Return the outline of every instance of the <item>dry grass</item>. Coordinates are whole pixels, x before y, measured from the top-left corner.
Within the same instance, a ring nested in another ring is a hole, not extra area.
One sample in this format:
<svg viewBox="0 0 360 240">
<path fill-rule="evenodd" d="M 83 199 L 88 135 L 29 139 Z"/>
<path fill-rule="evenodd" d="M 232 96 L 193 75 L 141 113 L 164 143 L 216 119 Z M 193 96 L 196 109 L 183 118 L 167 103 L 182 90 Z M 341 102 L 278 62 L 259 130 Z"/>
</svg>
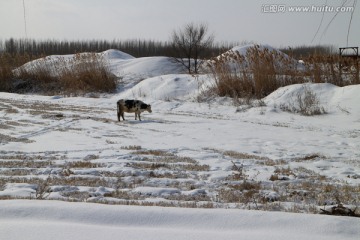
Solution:
<svg viewBox="0 0 360 240">
<path fill-rule="evenodd" d="M 175 155 L 166 151 L 160 150 L 140 150 L 133 153 L 136 154 L 141 155 L 145 155 L 162 156 L 175 156 Z"/>
<path fill-rule="evenodd" d="M 135 145 L 128 145 L 130 146 L 125 146 L 121 147 L 121 149 L 130 150 L 140 150 L 143 148 L 141 146 Z"/>
<path fill-rule="evenodd" d="M 168 200 L 177 201 L 192 201 L 197 202 L 202 201 L 206 201 L 210 202 L 211 200 L 211 198 L 205 194 L 196 195 L 192 196 L 194 195 L 175 194 L 173 194 L 171 195 L 165 196 L 164 198 Z"/>
<path fill-rule="evenodd" d="M 312 82 L 319 83 L 327 82 L 338 86 L 342 86 L 356 84 L 360 84 L 359 75 L 359 69 L 360 65 L 359 63 L 359 59 L 351 58 L 342 58 L 337 55 L 314 54 L 304 59 L 306 70 L 307 75 L 311 78 Z"/>
<path fill-rule="evenodd" d="M 85 155 L 82 160 L 70 161 L 66 156 L 56 153 L 46 155 L 39 153 L 26 155 L 19 152 L 5 153 L 1 151 L 0 160 L 0 165 L 4 166 L 0 173 L 0 191 L 8 188 L 7 184 L 31 184 L 32 193 L 28 198 L 47 199 L 52 196 L 51 192 L 57 192 L 61 200 L 70 201 L 83 201 L 110 204 L 179 207 L 200 207 L 239 208 L 297 212 L 318 213 L 320 208 L 326 205 L 326 207 L 341 203 L 346 206 L 356 206 L 360 201 L 360 186 L 329 178 L 304 167 L 292 168 L 289 162 L 303 162 L 307 164 L 326 157 L 316 153 L 297 158 L 284 160 L 274 160 L 264 157 L 234 151 L 208 150 L 222 155 L 232 163 L 231 171 L 225 176 L 209 180 L 211 168 L 207 165 L 200 165 L 198 161 L 191 158 L 178 156 L 173 153 L 164 151 L 137 149 L 137 147 L 127 147 L 129 151 L 135 151 L 132 158 L 117 162 L 117 171 L 104 167 L 103 163 L 97 163 L 102 156 L 91 154 Z M 136 187 L 172 188 L 177 189 L 177 193 L 151 196 L 137 192 Z M 256 173 L 257 169 L 267 169 L 267 172 Z M 4 196 L 0 199 L 20 198 Z M 157 198 L 157 201 L 150 201 L 151 198 Z M 137 150 L 144 154 L 136 154 Z M 244 159 L 245 165 L 241 164 Z M 265 175 L 269 174 L 266 180 Z"/>
<path fill-rule="evenodd" d="M 285 55 L 275 51 L 271 51 L 267 49 L 262 49 L 258 46 L 255 46 L 248 49 L 246 55 L 240 55 L 237 51 L 224 54 L 217 58 L 213 59 L 210 65 L 215 82 L 214 88 L 218 96 L 228 96 L 234 98 L 252 99 L 253 98 L 261 98 L 266 96 L 281 86 L 298 83 L 299 79 L 295 75 L 296 70 L 295 68 L 296 64 L 291 59 L 286 57 Z"/>
<path fill-rule="evenodd" d="M 52 161 L 48 161 L 30 160 L 0 160 L 0 166 L 4 168 L 42 168 L 54 166 L 54 164 Z"/>
<path fill-rule="evenodd" d="M 323 155 L 318 153 L 314 153 L 312 154 L 308 154 L 303 157 L 295 159 L 295 161 L 301 162 L 302 161 L 312 161 L 318 159 L 325 159 L 327 158 Z"/>
<path fill-rule="evenodd" d="M 95 163 L 87 161 L 75 161 L 73 162 L 67 162 L 65 165 L 66 168 L 96 168 L 100 168 L 105 166 L 105 164 L 99 163 Z"/>
<path fill-rule="evenodd" d="M 142 161 L 158 163 L 182 163 L 197 164 L 197 161 L 192 158 L 179 156 L 173 153 L 161 150 L 141 150 L 141 147 L 137 146 L 129 146 L 125 148 L 122 149 L 133 150 L 139 150 L 135 152 L 132 152 L 132 154 L 137 155 L 148 155 L 152 157 L 142 157 L 141 159 Z"/>
<path fill-rule="evenodd" d="M 0 133 L 0 143 L 15 142 L 22 142 L 29 143 L 33 141 L 26 138 L 18 138 L 3 134 Z"/>
<path fill-rule="evenodd" d="M 297 61 L 277 51 L 271 51 L 268 49 L 261 49 L 260 46 L 255 46 L 248 49 L 246 55 L 240 55 L 238 51 L 233 52 L 229 52 L 211 60 L 209 65 L 215 83 L 210 92 L 218 96 L 227 96 L 236 99 L 241 98 L 241 102 L 249 103 L 254 98 L 260 99 L 264 97 L 281 87 L 297 83 L 305 83 L 309 82 L 320 83 L 331 83 L 340 86 L 355 84 L 359 84 L 359 64 L 358 60 L 341 58 L 335 55 L 313 55 L 305 59 L 303 59 L 305 63 L 303 70 L 297 70 Z M 304 99 L 299 100 L 304 102 Z"/>
<path fill-rule="evenodd" d="M 116 190 L 118 191 L 112 191 L 114 192 L 107 193 L 103 196 L 108 197 L 109 197 L 126 200 L 144 200 L 146 196 L 140 194 L 140 193 L 128 191 L 120 190 Z"/>
<path fill-rule="evenodd" d="M 179 179 L 183 178 L 184 179 L 186 178 L 190 178 L 189 174 L 185 173 L 186 172 L 170 171 L 160 171 L 162 172 L 156 171 L 150 171 L 149 173 L 149 177 L 152 178 L 160 178 L 175 179 Z"/>
<path fill-rule="evenodd" d="M 192 158 L 188 157 L 183 157 L 175 155 L 167 155 L 169 156 L 155 157 L 150 158 L 146 157 L 144 157 L 143 156 L 142 161 L 158 163 L 184 163 L 197 164 L 197 161 Z"/>
<path fill-rule="evenodd" d="M 225 151 L 221 153 L 225 155 L 226 156 L 227 156 L 238 159 L 251 159 L 264 160 L 265 158 L 259 156 L 246 153 L 239 152 L 235 151 Z"/>
<path fill-rule="evenodd" d="M 0 91 L 11 91 L 13 88 L 13 81 L 15 80 L 15 76 L 13 71 L 15 68 L 20 66 L 31 60 L 30 56 L 25 54 L 26 55 L 14 54 L 4 53 L 0 53 Z"/>
<path fill-rule="evenodd" d="M 100 57 L 94 53 L 77 54 L 70 60 L 64 58 L 60 58 L 55 61 L 50 61 L 45 58 L 41 58 L 34 62 L 31 67 L 18 67 L 30 60 L 26 55 L 22 56 L 14 56 L 7 54 L 0 54 L 0 90 L 20 93 L 35 92 L 51 95 L 57 94 L 70 95 L 78 95 L 90 92 L 110 92 L 115 91 L 117 79 L 110 71 L 106 62 Z"/>
<path fill-rule="evenodd" d="M 191 201 L 187 202 L 175 201 L 156 201 L 134 200 L 111 200 L 104 198 L 100 198 L 102 199 L 96 199 L 88 200 L 88 202 L 100 203 L 101 204 L 122 205 L 144 206 L 151 206 L 168 207 L 189 208 L 215 208 L 214 203 L 210 202 L 201 202 Z"/>
<path fill-rule="evenodd" d="M 131 167 L 137 169 L 145 169 L 153 171 L 153 170 L 160 169 L 166 169 L 174 171 L 207 171 L 211 170 L 209 165 L 191 164 L 177 164 L 159 163 L 155 163 L 137 162 L 133 162 L 131 163 L 127 163 L 126 165 L 127 167 Z"/>
<path fill-rule="evenodd" d="M 326 109 L 322 106 L 321 107 L 320 101 L 316 94 L 306 85 L 303 85 L 303 89 L 302 93 L 298 93 L 295 100 L 286 104 L 281 104 L 280 107 L 281 110 L 294 113 L 300 113 L 301 115 L 308 116 L 319 115 L 326 114 L 327 113 Z"/>
<path fill-rule="evenodd" d="M 115 90 L 116 86 L 116 77 L 112 74 L 108 68 L 106 63 L 102 58 L 97 56 L 94 52 L 90 54 L 76 54 L 73 60 L 76 67 L 64 69 L 61 73 L 61 79 L 63 87 L 66 91 L 70 91 L 84 93 L 97 91 L 104 92 L 111 92 Z"/>
<path fill-rule="evenodd" d="M 271 158 L 255 155 L 241 152 L 233 151 L 223 151 L 215 149 L 207 149 L 213 151 L 238 160 L 256 160 L 256 163 L 260 165 L 272 166 L 279 165 L 283 165 L 287 163 L 286 161 L 281 159 L 277 160 L 269 159 Z"/>
</svg>

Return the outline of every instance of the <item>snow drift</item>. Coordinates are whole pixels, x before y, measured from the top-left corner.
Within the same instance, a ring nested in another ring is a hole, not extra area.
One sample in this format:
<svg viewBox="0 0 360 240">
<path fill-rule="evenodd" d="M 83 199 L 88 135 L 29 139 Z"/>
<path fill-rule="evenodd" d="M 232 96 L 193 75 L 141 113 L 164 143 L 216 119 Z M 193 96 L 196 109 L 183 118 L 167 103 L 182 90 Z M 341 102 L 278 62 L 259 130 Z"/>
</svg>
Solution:
<svg viewBox="0 0 360 240">
<path fill-rule="evenodd" d="M 31 201 L 17 200 L 15 201 L 2 201 L 0 207 L 0 234 L 3 239 L 13 240 L 18 239 L 36 240 L 51 239 L 55 240 L 72 239 L 84 240 L 99 239 L 148 239 L 165 240 L 195 239 L 199 240 L 226 239 L 278 240 L 299 239 L 329 240 L 336 239 L 356 239 L 360 234 L 360 226 L 358 220 L 354 218 L 339 217 L 335 218 L 326 216 L 285 213 L 277 213 L 254 211 L 235 210 L 193 209 L 185 209 L 150 207 L 118 206 L 97 205 L 84 203 L 73 203 L 50 201 Z"/>
</svg>

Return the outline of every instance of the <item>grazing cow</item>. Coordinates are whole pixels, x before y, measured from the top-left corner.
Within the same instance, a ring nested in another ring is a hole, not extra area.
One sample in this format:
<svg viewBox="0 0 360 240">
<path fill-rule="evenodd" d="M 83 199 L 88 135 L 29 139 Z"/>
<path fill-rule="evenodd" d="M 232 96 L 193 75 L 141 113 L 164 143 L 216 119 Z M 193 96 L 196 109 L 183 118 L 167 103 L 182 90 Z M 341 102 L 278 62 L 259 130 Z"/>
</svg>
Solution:
<svg viewBox="0 0 360 240">
<path fill-rule="evenodd" d="M 118 121 L 120 121 L 120 117 L 122 117 L 124 121 L 124 112 L 133 113 L 134 111 L 135 115 L 135 120 L 137 120 L 137 115 L 138 117 L 141 122 L 140 113 L 144 111 L 148 111 L 150 113 L 152 112 L 151 107 L 151 106 L 139 100 L 126 100 L 122 99 L 118 101 L 117 102 L 117 113 Z"/>
</svg>

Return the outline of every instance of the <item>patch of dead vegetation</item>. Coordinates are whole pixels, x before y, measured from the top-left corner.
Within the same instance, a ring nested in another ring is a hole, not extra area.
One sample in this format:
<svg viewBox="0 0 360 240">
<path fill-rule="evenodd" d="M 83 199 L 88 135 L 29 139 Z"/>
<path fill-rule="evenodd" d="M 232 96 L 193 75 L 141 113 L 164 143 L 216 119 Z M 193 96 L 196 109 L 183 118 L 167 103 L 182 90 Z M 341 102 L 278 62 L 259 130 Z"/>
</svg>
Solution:
<svg viewBox="0 0 360 240">
<path fill-rule="evenodd" d="M 133 163 L 128 163 L 127 162 L 126 167 L 131 167 L 137 169 L 144 169 L 154 171 L 152 170 L 161 169 L 166 169 L 174 171 L 207 171 L 211 170 L 209 165 L 191 164 L 176 164 L 160 163 L 162 162 L 156 163 L 136 162 L 131 162 Z"/>
<path fill-rule="evenodd" d="M 101 168 L 106 166 L 106 164 L 100 163 L 96 163 L 88 161 L 72 161 L 70 162 L 66 162 L 63 166 L 63 167 L 71 169 L 74 168 L 84 169 L 89 168 Z M 60 166 L 61 168 L 61 165 Z"/>
<path fill-rule="evenodd" d="M 135 145 L 130 145 L 128 146 L 122 146 L 121 149 L 128 150 L 134 150 L 132 151 L 136 150 L 140 150 L 143 148 L 141 146 Z"/>
<path fill-rule="evenodd" d="M 142 155 L 146 155 L 161 156 L 161 157 L 166 156 L 176 156 L 172 153 L 170 153 L 166 151 L 160 150 L 138 150 L 138 151 L 131 153 L 133 154 Z"/>
<path fill-rule="evenodd" d="M 71 159 L 59 152 L 51 152 L 31 154 L 25 154 L 21 152 L 0 152 L 0 165 L 4 168 L 0 172 L 0 190 L 4 190 L 7 183 L 22 183 L 33 184 L 37 185 L 36 192 L 28 198 L 48 199 L 47 196 L 60 196 L 60 200 L 71 201 L 84 201 L 111 204 L 145 205 L 183 207 L 229 207 L 264 210 L 319 213 L 320 206 L 329 211 L 330 206 L 340 203 L 346 206 L 356 206 L 360 201 L 360 186 L 331 179 L 304 167 L 291 167 L 291 162 L 298 161 L 302 162 L 313 161 L 323 157 L 319 154 L 312 154 L 299 158 L 280 160 L 273 160 L 269 158 L 233 151 L 217 151 L 224 159 L 232 161 L 232 166 L 228 176 L 210 180 L 211 172 L 210 165 L 202 164 L 190 157 L 185 157 L 161 150 L 148 150 L 135 145 L 121 147 L 129 152 L 129 158 L 123 156 L 123 150 L 120 158 L 111 162 L 110 166 L 115 166 L 116 170 L 106 166 L 110 163 L 101 161 L 101 153 L 88 153 L 81 158 Z M 135 191 L 138 187 L 161 188 L 172 188 L 177 189 L 176 193 L 166 194 L 159 196 L 142 194 Z M 263 169 L 267 169 L 269 175 L 257 174 L 252 167 Z M 156 201 L 148 200 L 156 197 Z M 55 191 L 59 194 L 50 194 Z"/>
<path fill-rule="evenodd" d="M 0 143 L 16 142 L 29 143 L 33 142 L 33 140 L 30 140 L 26 138 L 18 138 L 3 134 L 0 133 Z"/>
<path fill-rule="evenodd" d="M 327 158 L 323 155 L 318 153 L 314 153 L 312 154 L 308 154 L 302 157 L 294 159 L 297 162 L 309 161 L 313 161 L 319 159 L 325 159 Z"/>
</svg>

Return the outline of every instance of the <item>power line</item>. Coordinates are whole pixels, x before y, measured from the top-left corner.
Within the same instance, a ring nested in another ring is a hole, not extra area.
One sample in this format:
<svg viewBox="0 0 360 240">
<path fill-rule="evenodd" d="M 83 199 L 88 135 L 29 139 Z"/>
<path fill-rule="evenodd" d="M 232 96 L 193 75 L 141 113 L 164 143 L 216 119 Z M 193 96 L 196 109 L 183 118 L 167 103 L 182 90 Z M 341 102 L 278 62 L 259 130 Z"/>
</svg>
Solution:
<svg viewBox="0 0 360 240">
<path fill-rule="evenodd" d="M 311 42 L 312 44 L 315 38 L 319 32 L 320 29 L 322 25 L 325 13 L 325 11 L 323 11 L 321 20 L 317 30 Z M 325 5 L 327 5 L 327 0 L 326 0 Z"/>
<path fill-rule="evenodd" d="M 343 0 L 341 6 L 338 8 L 342 8 L 346 6 L 350 6 L 348 4 L 352 2 L 352 10 L 350 16 L 350 18 L 347 30 L 346 44 L 348 47 L 350 33 L 350 29 L 352 24 L 353 17 L 355 10 L 357 2 L 357 0 Z M 338 16 L 338 14 L 342 11 L 336 11 L 336 12 L 332 17 L 328 23 L 325 27 L 321 34 L 319 42 L 321 42 L 322 39 L 333 22 Z M 321 21 L 320 19 L 320 23 L 311 41 L 312 44 L 318 35 L 324 20 L 325 11 L 323 11 Z M 328 1 L 326 0 L 324 6 L 327 6 Z"/>
<path fill-rule="evenodd" d="M 353 5 L 353 11 L 352 11 L 348 27 L 347 38 L 347 46 L 348 48 L 348 43 L 349 39 L 350 29 L 353 17 L 353 13 L 354 13 L 357 1 L 358 0 L 354 0 Z"/>
<path fill-rule="evenodd" d="M 24 20 L 25 34 L 26 38 L 28 38 L 27 34 L 27 30 L 26 17 L 25 2 L 25 0 L 23 0 L 23 12 Z"/>
<path fill-rule="evenodd" d="M 322 39 L 322 38 L 326 33 L 328 29 L 336 17 L 338 16 L 339 12 L 339 11 L 335 13 L 335 14 L 326 26 L 320 38 L 320 42 Z M 348 1 L 349 0 L 344 0 L 341 6 L 342 7 L 344 7 Z"/>
</svg>

